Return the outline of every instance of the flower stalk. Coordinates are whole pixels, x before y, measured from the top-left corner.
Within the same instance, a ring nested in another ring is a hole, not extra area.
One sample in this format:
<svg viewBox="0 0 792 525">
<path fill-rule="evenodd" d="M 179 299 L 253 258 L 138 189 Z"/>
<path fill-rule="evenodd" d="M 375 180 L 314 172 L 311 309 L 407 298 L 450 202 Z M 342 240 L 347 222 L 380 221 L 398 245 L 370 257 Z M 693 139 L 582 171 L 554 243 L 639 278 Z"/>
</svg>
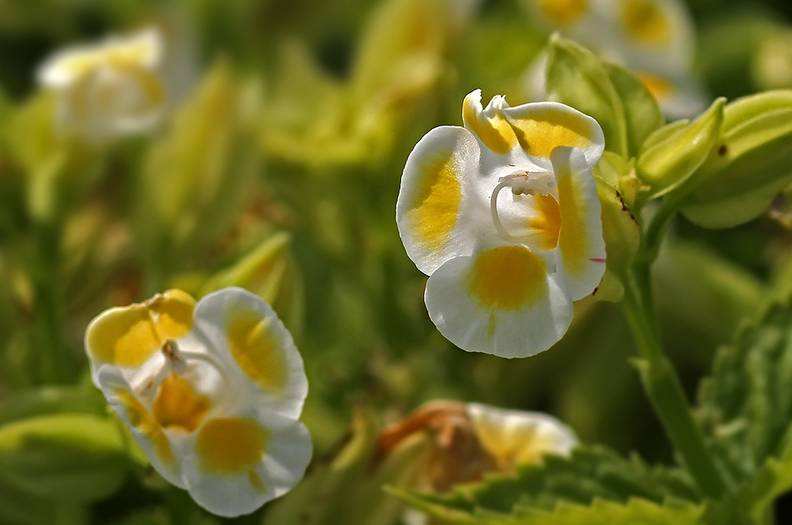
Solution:
<svg viewBox="0 0 792 525">
<path fill-rule="evenodd" d="M 622 310 L 635 341 L 640 356 L 639 369 L 643 387 L 675 450 L 681 457 L 698 486 L 706 496 L 716 499 L 722 498 L 727 490 L 727 482 L 706 442 L 703 434 L 693 416 L 691 408 L 674 366 L 664 353 L 660 339 L 653 307 L 650 266 L 656 255 L 660 239 L 670 217 L 661 210 L 649 226 L 655 235 L 648 236 L 625 280 L 625 293 Z"/>
</svg>

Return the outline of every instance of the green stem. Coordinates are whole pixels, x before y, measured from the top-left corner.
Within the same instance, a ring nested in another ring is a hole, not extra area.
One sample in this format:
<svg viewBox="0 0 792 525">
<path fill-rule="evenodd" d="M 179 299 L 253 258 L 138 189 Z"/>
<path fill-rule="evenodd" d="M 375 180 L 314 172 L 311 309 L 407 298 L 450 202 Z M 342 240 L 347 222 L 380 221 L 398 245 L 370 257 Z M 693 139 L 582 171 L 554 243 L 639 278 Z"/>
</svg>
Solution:
<svg viewBox="0 0 792 525">
<path fill-rule="evenodd" d="M 637 266 L 627 280 L 623 310 L 642 358 L 640 369 L 643 386 L 674 447 L 703 493 L 709 497 L 719 499 L 724 496 L 727 486 L 722 473 L 718 468 L 701 431 L 693 417 L 689 404 L 675 369 L 663 352 L 651 307 L 651 298 L 648 267 Z"/>
</svg>

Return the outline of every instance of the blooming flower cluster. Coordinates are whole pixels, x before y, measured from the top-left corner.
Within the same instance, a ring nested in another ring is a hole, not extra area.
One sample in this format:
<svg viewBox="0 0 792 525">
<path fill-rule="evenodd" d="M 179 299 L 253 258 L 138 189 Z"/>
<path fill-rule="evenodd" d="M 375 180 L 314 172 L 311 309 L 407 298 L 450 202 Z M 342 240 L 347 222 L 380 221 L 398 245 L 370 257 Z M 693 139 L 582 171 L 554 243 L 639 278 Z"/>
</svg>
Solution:
<svg viewBox="0 0 792 525">
<path fill-rule="evenodd" d="M 694 33 L 691 20 L 685 6 L 677 0 L 526 0 L 535 19 L 550 30 L 555 30 L 593 49 L 604 56 L 633 70 L 658 101 L 665 114 L 673 118 L 689 117 L 705 108 L 704 98 L 692 72 L 694 53 Z M 529 89 L 538 98 L 543 98 L 546 56 L 541 55 L 528 73 Z"/>
<path fill-rule="evenodd" d="M 239 288 L 227 288 L 208 295 L 197 303 L 187 293 L 171 289 L 145 302 L 107 310 L 90 322 L 84 342 L 91 363 L 92 379 L 150 459 L 155 469 L 169 482 L 188 491 L 198 504 L 221 517 L 248 513 L 291 489 L 301 478 L 313 452 L 310 436 L 299 420 L 308 387 L 301 357 L 290 335 L 271 308 L 257 296 Z"/>
<path fill-rule="evenodd" d="M 397 205 L 398 230 L 407 252 L 420 271 L 429 276 L 425 296 L 429 316 L 442 334 L 460 348 L 505 357 L 526 357 L 547 349 L 562 337 L 572 318 L 572 303 L 594 292 L 605 270 L 605 253 L 599 202 L 591 171 L 604 149 L 603 131 L 594 119 L 566 105 L 552 102 L 530 103 L 510 108 L 503 96 L 495 96 L 484 109 L 481 103 L 481 93 L 478 89 L 465 97 L 462 110 L 464 126 L 440 126 L 427 133 L 411 152 L 404 169 Z"/>
<path fill-rule="evenodd" d="M 59 51 L 44 62 L 37 75 L 41 85 L 55 93 L 57 101 L 57 116 L 60 129 L 66 133 L 76 135 L 89 142 L 98 143 L 120 136 L 137 133 L 148 129 L 158 121 L 167 103 L 166 85 L 161 67 L 164 53 L 162 38 L 156 30 L 150 29 L 125 37 L 111 37 L 97 44 L 78 46 Z"/>
</svg>

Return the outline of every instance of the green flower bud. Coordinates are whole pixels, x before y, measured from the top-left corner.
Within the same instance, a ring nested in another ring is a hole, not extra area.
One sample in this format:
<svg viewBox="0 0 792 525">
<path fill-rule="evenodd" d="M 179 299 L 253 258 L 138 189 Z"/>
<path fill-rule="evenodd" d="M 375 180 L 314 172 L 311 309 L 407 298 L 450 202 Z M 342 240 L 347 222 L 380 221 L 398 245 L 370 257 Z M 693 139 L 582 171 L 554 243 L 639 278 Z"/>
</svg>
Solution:
<svg viewBox="0 0 792 525">
<path fill-rule="evenodd" d="M 84 414 L 73 413 L 33 417 L 17 421 L 0 426 L 0 468 L 3 473 L 3 479 L 18 490 L 35 496 L 72 503 L 93 501 L 101 499 L 116 491 L 122 482 L 130 461 L 125 443 L 118 425 L 108 418 Z"/>
<path fill-rule="evenodd" d="M 725 99 L 721 98 L 713 103 L 709 109 L 694 121 L 684 126 L 674 124 L 659 129 L 654 134 L 662 134 L 661 139 L 651 136 L 647 139 L 652 146 L 644 149 L 637 159 L 636 172 L 639 179 L 650 187 L 647 198 L 654 198 L 667 194 L 689 180 L 697 171 L 713 150 L 719 138 L 723 119 Z"/>
<path fill-rule="evenodd" d="M 792 181 L 792 90 L 764 93 L 740 99 L 728 105 L 725 111 L 722 137 L 714 151 L 701 167 L 698 184 L 693 194 L 685 200 L 682 211 L 687 218 L 700 226 L 710 228 L 725 228 L 735 226 L 753 219 L 765 211 L 779 192 Z"/>
</svg>

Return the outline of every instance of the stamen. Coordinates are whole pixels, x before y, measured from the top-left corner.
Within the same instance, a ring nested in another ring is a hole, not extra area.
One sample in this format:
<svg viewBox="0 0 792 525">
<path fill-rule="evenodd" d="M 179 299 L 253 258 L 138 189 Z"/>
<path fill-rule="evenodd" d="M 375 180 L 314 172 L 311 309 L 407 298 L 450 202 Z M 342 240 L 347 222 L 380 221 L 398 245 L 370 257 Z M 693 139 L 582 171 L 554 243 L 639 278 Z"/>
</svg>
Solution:
<svg viewBox="0 0 792 525">
<path fill-rule="evenodd" d="M 217 360 L 212 356 L 208 354 L 189 351 L 180 350 L 176 342 L 171 339 L 167 339 L 163 345 L 161 350 L 167 359 L 168 363 L 173 369 L 177 373 L 184 369 L 188 360 L 199 361 L 207 364 L 216 370 L 220 376 L 225 377 L 225 367 Z"/>
</svg>

